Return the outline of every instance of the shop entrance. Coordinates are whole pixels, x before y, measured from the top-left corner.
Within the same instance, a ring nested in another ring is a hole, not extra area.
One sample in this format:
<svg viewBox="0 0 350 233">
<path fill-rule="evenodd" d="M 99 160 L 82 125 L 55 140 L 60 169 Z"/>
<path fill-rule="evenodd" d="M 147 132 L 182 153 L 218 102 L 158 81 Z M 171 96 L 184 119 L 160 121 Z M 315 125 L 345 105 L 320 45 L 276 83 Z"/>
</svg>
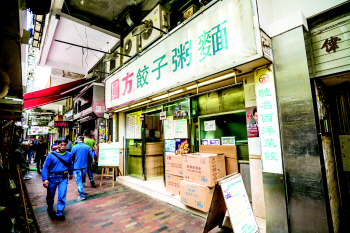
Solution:
<svg viewBox="0 0 350 233">
<path fill-rule="evenodd" d="M 315 97 L 318 115 L 318 126 L 321 144 L 323 153 L 325 168 L 325 173 L 327 181 L 327 187 L 334 229 L 341 228 L 348 224 L 346 219 L 349 219 L 350 203 L 350 116 L 350 73 L 336 76 L 319 79 L 314 80 L 315 88 Z"/>
<path fill-rule="evenodd" d="M 126 114 L 126 146 L 127 168 L 126 173 L 131 176 L 145 180 L 158 180 L 163 185 L 164 168 L 163 149 L 163 130 L 162 123 L 160 119 L 160 109 L 155 111 L 146 113 L 143 116 L 143 120 L 140 120 L 141 115 L 141 111 Z"/>
<path fill-rule="evenodd" d="M 144 180 L 151 179 L 159 179 L 161 183 L 163 180 L 164 171 L 163 148 L 163 130 L 162 123 L 160 119 L 160 111 L 157 112 L 147 113 L 146 112 L 143 127 L 143 131 L 144 145 L 143 149 L 144 159 L 143 165 L 144 175 Z"/>
</svg>

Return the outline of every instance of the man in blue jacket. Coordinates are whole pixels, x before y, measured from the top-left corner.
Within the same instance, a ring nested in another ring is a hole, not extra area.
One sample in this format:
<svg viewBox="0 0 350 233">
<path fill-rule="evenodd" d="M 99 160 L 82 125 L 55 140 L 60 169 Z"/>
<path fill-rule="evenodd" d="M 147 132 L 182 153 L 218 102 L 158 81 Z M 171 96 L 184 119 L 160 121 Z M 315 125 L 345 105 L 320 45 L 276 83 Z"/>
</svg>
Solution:
<svg viewBox="0 0 350 233">
<path fill-rule="evenodd" d="M 78 189 L 79 195 L 78 199 L 81 200 L 85 200 L 85 196 L 83 178 L 87 172 L 88 164 L 91 164 L 92 153 L 90 147 L 84 143 L 84 137 L 80 135 L 77 139 L 77 144 L 73 147 L 71 152 L 73 156 L 74 166 L 74 173 L 76 182 Z"/>
<path fill-rule="evenodd" d="M 47 157 L 42 172 L 42 176 L 43 186 L 47 188 L 47 195 L 46 200 L 48 207 L 47 211 L 50 217 L 56 216 L 56 220 L 64 220 L 65 216 L 63 215 L 63 211 L 65 207 L 66 196 L 67 192 L 68 178 L 68 172 L 70 181 L 73 177 L 73 172 L 72 157 L 71 153 L 66 151 L 67 139 L 63 138 L 57 139 L 58 146 L 57 150 L 51 152 Z M 57 211 L 55 214 L 53 208 L 55 193 L 58 186 Z"/>
</svg>

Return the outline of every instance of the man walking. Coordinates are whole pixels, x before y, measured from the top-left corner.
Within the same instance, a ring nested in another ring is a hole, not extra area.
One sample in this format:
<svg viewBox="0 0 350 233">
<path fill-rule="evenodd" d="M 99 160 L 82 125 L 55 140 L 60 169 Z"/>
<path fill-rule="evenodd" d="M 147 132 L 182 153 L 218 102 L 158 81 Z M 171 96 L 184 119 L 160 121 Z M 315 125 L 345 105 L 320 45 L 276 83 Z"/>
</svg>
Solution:
<svg viewBox="0 0 350 233">
<path fill-rule="evenodd" d="M 89 138 L 89 134 L 87 130 L 84 130 L 83 135 L 84 133 L 84 143 L 90 147 L 92 153 L 95 149 L 96 151 L 96 142 L 92 139 Z M 92 188 L 96 188 L 91 169 L 91 162 L 88 167 L 88 172 L 89 178 L 91 185 Z M 84 184 L 85 182 L 85 175 L 84 177 Z M 92 162 L 92 157 L 91 160 Z"/>
<path fill-rule="evenodd" d="M 68 138 L 70 138 L 69 135 L 66 135 L 66 140 L 67 138 L 68 142 L 66 149 L 67 151 L 71 152 L 72 146 L 73 146 L 72 141 Z"/>
<path fill-rule="evenodd" d="M 47 157 L 44 167 L 42 171 L 42 176 L 43 186 L 47 188 L 47 193 L 46 202 L 48 206 L 47 211 L 50 217 L 56 216 L 56 220 L 64 220 L 65 216 L 63 215 L 63 211 L 65 207 L 66 196 L 67 192 L 68 178 L 68 172 L 70 181 L 73 177 L 73 172 L 72 157 L 71 153 L 65 151 L 67 143 L 67 141 L 65 138 L 61 138 L 57 140 L 58 142 L 58 147 L 56 151 L 52 151 Z M 57 209 L 56 214 L 53 210 L 53 208 L 55 193 L 58 186 Z"/>
<path fill-rule="evenodd" d="M 36 154 L 35 158 L 37 170 L 38 173 L 41 174 L 40 170 L 43 169 L 44 161 L 45 161 L 45 157 L 48 153 L 48 145 L 47 143 L 43 141 L 43 137 L 41 134 L 39 137 L 39 141 L 36 146 Z"/>
<path fill-rule="evenodd" d="M 91 164 L 90 159 L 91 161 L 92 153 L 90 147 L 85 144 L 84 141 L 84 137 L 80 136 L 79 136 L 77 140 L 78 143 L 73 147 L 72 152 L 74 164 L 74 173 L 76 182 L 78 189 L 79 195 L 78 199 L 81 200 L 85 200 L 84 184 L 83 179 L 84 176 L 87 171 L 88 165 Z"/>
</svg>

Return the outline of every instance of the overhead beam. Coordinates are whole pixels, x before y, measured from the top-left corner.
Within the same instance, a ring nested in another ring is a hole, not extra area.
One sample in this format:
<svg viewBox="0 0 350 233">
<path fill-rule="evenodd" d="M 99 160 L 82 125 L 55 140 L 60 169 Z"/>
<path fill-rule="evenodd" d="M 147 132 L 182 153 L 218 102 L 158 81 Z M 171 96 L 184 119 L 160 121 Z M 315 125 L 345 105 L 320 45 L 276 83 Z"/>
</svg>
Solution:
<svg viewBox="0 0 350 233">
<path fill-rule="evenodd" d="M 94 29 L 115 37 L 120 39 L 120 34 L 121 36 L 122 31 L 116 27 L 116 23 L 112 22 L 114 21 L 107 20 L 103 18 L 77 8 L 74 6 L 69 4 L 69 2 L 65 2 L 62 7 L 61 14 L 60 13 L 61 16 L 76 22 L 90 27 Z M 68 6 L 68 11 L 67 9 Z"/>
</svg>

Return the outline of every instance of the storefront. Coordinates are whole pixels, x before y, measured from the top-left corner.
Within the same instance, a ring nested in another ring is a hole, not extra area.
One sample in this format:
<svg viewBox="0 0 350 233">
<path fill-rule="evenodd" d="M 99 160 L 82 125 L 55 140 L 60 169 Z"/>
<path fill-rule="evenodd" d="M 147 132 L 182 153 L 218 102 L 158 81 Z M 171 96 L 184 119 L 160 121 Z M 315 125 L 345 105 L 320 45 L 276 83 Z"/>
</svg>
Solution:
<svg viewBox="0 0 350 233">
<path fill-rule="evenodd" d="M 73 121 L 75 125 L 77 125 L 75 136 L 82 135 L 85 130 L 87 130 L 97 143 L 102 142 L 106 142 L 107 138 L 107 129 L 106 120 L 104 117 L 105 106 L 104 99 L 104 85 L 100 83 L 92 83 L 82 92 L 74 98 L 73 103 Z"/>
<path fill-rule="evenodd" d="M 259 28 L 255 3 L 247 1 L 239 2 L 228 0 L 210 3 L 190 20 L 166 36 L 151 49 L 135 60 L 107 78 L 105 99 L 107 112 L 118 114 L 115 118 L 119 136 L 114 139 L 121 147 L 120 167 L 125 175 L 159 187 L 167 185 L 166 162 L 172 155 L 194 153 L 219 153 L 225 150 L 226 174 L 240 172 L 245 182 L 248 195 L 252 203 L 255 216 L 265 220 L 264 191 L 262 181 L 262 172 L 282 174 L 282 163 L 273 70 L 271 63 L 271 53 L 270 40 Z M 274 144 L 270 151 L 260 150 L 260 145 L 267 137 L 259 138 L 258 123 L 267 128 L 266 122 L 275 121 L 269 140 Z M 270 153 L 271 156 L 261 156 L 261 152 Z M 260 98 L 256 99 L 256 93 L 260 93 Z M 258 117 L 260 110 L 264 115 Z M 181 174 L 177 174 L 180 182 Z"/>
</svg>

